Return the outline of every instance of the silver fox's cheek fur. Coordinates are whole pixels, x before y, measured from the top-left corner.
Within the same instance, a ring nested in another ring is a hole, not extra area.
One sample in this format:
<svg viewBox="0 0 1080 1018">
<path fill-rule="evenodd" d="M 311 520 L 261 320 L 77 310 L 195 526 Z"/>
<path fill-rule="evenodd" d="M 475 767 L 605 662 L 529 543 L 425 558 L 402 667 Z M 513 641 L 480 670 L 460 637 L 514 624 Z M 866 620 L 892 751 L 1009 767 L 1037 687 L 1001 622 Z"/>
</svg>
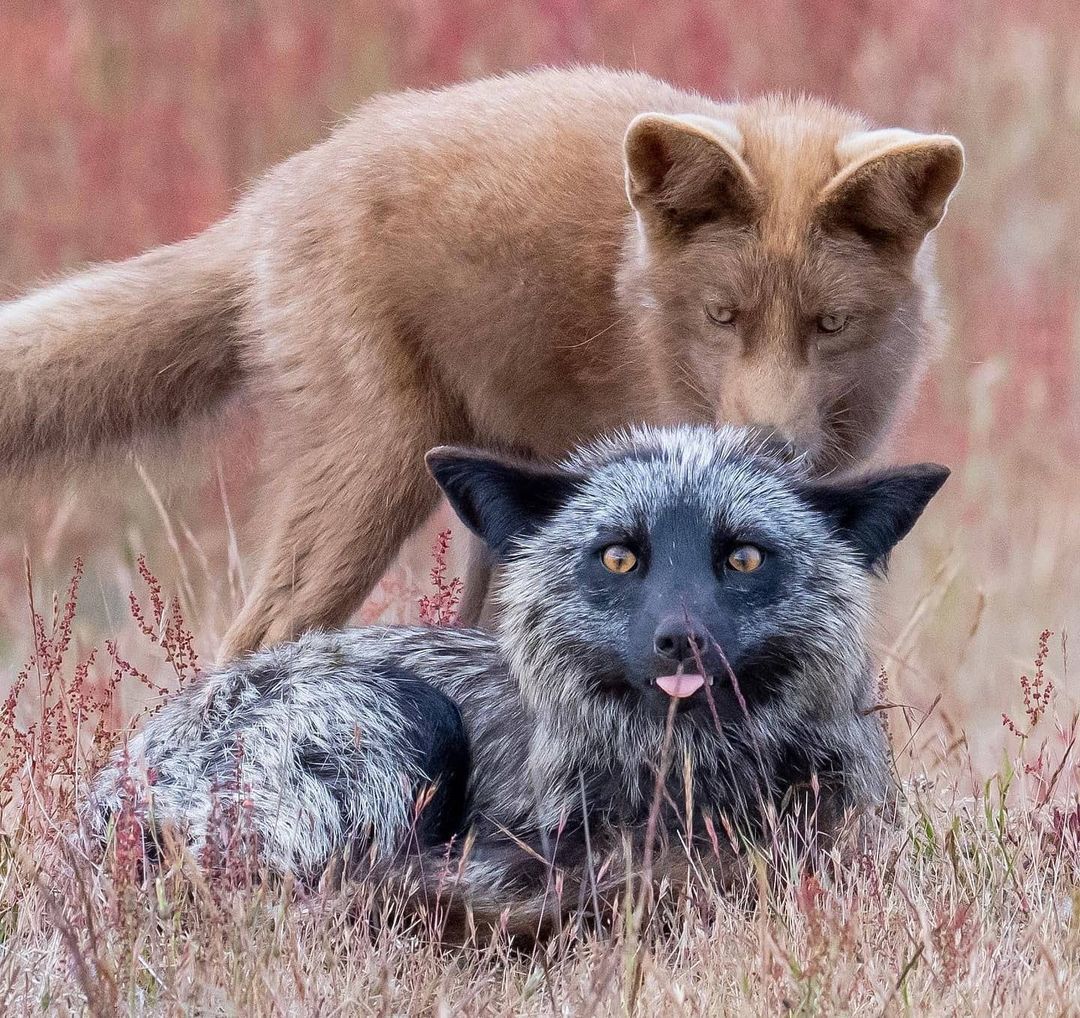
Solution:
<svg viewBox="0 0 1080 1018">
<path fill-rule="evenodd" d="M 603 643 L 625 628 L 613 606 L 584 605 L 574 569 L 591 537 L 605 528 L 649 529 L 658 513 L 675 498 L 689 498 L 728 530 L 767 532 L 792 563 L 791 582 L 782 601 L 771 606 L 769 632 L 747 633 L 747 638 L 797 634 L 803 675 L 787 689 L 784 710 L 801 718 L 823 716 L 830 710 L 849 710 L 854 696 L 865 688 L 865 630 L 869 620 L 867 575 L 852 553 L 823 522 L 792 494 L 792 481 L 801 476 L 800 466 L 769 457 L 765 444 L 758 449 L 743 430 L 684 427 L 663 430 L 639 429 L 606 439 L 578 454 L 568 464 L 588 476 L 587 486 L 542 531 L 523 540 L 498 592 L 500 618 L 515 674 L 529 677 L 522 694 L 541 712 L 565 697 L 567 707 L 580 701 L 583 687 L 578 646 Z M 850 696 L 837 698 L 838 683 Z"/>
<path fill-rule="evenodd" d="M 605 646 L 625 636 L 625 622 L 612 605 L 588 603 L 581 596 L 576 566 L 595 535 L 608 529 L 649 530 L 659 513 L 675 499 L 690 499 L 727 530 L 766 532 L 792 563 L 792 582 L 781 601 L 773 605 L 760 633 L 743 634 L 750 642 L 797 635 L 798 665 L 785 677 L 783 695 L 772 699 L 742 723 L 742 741 L 765 759 L 781 755 L 789 742 L 813 744 L 822 757 L 842 751 L 858 801 L 878 801 L 884 793 L 886 752 L 879 723 L 861 713 L 873 703 L 872 668 L 866 648 L 870 593 L 867 575 L 854 554 L 793 492 L 793 484 L 803 476 L 801 463 L 782 460 L 744 430 L 684 426 L 666 430 L 636 429 L 603 440 L 571 457 L 567 465 L 588 478 L 582 490 L 539 531 L 521 540 L 496 592 L 502 640 L 514 674 L 520 678 L 522 699 L 541 725 L 533 736 L 532 762 L 545 787 L 555 786 L 554 776 L 572 771 L 584 760 L 609 758 L 629 800 L 651 793 L 638 776 L 661 757 L 665 723 L 606 695 L 588 695 L 592 677 L 581 647 Z M 672 751 L 676 760 L 688 754 L 696 769 L 715 780 L 732 808 L 763 793 L 756 764 L 744 778 L 731 779 L 746 762 L 715 726 L 677 717 Z M 553 812 L 568 805 L 551 803 Z"/>
<path fill-rule="evenodd" d="M 416 790 L 433 777 L 416 762 L 415 743 L 427 720 L 419 716 L 409 690 L 433 689 L 459 712 L 469 755 L 468 784 L 460 799 L 460 831 L 471 827 L 491 845 L 503 834 L 539 839 L 584 815 L 603 827 L 640 825 L 655 792 L 653 776 L 665 747 L 665 718 L 598 687 L 596 670 L 632 636 L 616 604 L 584 596 L 578 566 L 599 533 L 618 528 L 646 530 L 672 502 L 690 506 L 717 527 L 765 534 L 788 562 L 782 593 L 766 611 L 749 619 L 739 639 L 758 648 L 784 641 L 795 650 L 775 666 L 779 692 L 722 725 L 703 709 L 675 715 L 669 750 L 674 782 L 689 772 L 695 801 L 708 811 L 751 817 L 762 800 L 774 801 L 811 770 L 829 769 L 835 812 L 880 804 L 888 791 L 888 750 L 873 707 L 873 666 L 867 647 L 870 593 L 867 569 L 831 526 L 796 493 L 803 471 L 747 430 L 682 427 L 668 430 L 639 429 L 606 439 L 576 454 L 567 465 L 584 479 L 561 508 L 512 548 L 497 593 L 497 635 L 474 630 L 386 627 L 307 635 L 290 645 L 256 654 L 210 676 L 170 701 L 97 778 L 87 814 L 99 835 L 120 807 L 132 778 L 145 789 L 136 807 L 151 828 L 175 824 L 197 849 L 210 837 L 215 798 L 224 794 L 250 801 L 250 819 L 265 861 L 275 870 L 315 877 L 335 854 L 359 856 L 372 849 L 385 858 L 408 847 L 414 827 Z M 475 861 L 468 872 L 483 873 L 487 893 L 505 883 L 501 863 Z M 670 788 L 672 801 L 686 801 L 680 788 Z"/>
</svg>

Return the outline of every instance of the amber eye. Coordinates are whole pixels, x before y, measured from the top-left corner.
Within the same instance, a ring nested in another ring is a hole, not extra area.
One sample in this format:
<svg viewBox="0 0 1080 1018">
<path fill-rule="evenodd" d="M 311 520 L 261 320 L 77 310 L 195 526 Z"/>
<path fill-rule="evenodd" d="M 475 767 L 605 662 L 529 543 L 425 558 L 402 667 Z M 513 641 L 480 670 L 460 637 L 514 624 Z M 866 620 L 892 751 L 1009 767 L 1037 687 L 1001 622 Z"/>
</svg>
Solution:
<svg viewBox="0 0 1080 1018">
<path fill-rule="evenodd" d="M 734 325 L 736 317 L 736 309 L 713 302 L 705 305 L 706 316 L 715 324 L 729 327 Z"/>
<path fill-rule="evenodd" d="M 728 556 L 727 563 L 731 568 L 739 572 L 748 573 L 757 570 L 763 562 L 764 556 L 760 549 L 752 545 L 747 544 L 735 548 Z"/>
<path fill-rule="evenodd" d="M 817 318 L 816 325 L 818 331 L 824 334 L 834 334 L 842 331 L 848 323 L 848 316 L 840 314 L 826 314 Z"/>
<path fill-rule="evenodd" d="M 602 551 L 601 560 L 606 569 L 613 573 L 624 574 L 633 570 L 637 564 L 637 557 L 634 552 L 625 546 L 616 544 L 609 546 Z"/>
</svg>

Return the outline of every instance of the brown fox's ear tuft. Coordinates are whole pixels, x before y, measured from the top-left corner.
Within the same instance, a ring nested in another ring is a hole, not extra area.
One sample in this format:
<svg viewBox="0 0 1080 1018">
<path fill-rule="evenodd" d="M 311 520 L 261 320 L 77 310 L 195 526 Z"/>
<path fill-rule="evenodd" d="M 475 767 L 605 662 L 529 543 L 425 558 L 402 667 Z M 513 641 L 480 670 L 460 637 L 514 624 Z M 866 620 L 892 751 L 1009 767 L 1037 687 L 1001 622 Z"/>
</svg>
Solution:
<svg viewBox="0 0 1080 1018">
<path fill-rule="evenodd" d="M 500 556 L 507 552 L 516 538 L 533 532 L 568 500 L 583 479 L 580 475 L 555 467 L 544 467 L 499 457 L 477 450 L 443 445 L 432 450 L 424 457 L 428 468 L 460 520 Z"/>
<path fill-rule="evenodd" d="M 894 246 L 905 252 L 914 252 L 927 234 L 938 225 L 945 213 L 948 202 L 964 171 L 964 152 L 961 143 L 951 135 L 928 135 L 897 129 L 856 132 L 842 139 L 837 145 L 836 152 L 842 168 L 820 195 L 820 207 L 824 221 L 843 228 L 849 228 L 875 243 Z"/>
<path fill-rule="evenodd" d="M 759 194 L 751 172 L 739 153 L 742 143 L 741 134 L 733 124 L 704 117 L 644 113 L 636 117 L 627 130 L 624 142 L 627 193 L 631 204 L 651 227 L 686 228 L 708 221 L 726 217 L 747 222 L 759 208 Z"/>
</svg>

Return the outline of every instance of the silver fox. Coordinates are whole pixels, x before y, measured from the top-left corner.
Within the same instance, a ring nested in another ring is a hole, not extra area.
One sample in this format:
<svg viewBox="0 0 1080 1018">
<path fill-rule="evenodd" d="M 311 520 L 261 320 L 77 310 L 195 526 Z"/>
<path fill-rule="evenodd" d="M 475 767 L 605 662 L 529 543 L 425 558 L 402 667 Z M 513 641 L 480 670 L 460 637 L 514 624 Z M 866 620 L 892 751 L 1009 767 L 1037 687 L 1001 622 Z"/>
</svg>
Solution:
<svg viewBox="0 0 1080 1018">
<path fill-rule="evenodd" d="M 948 476 L 946 468 L 922 464 L 844 481 L 818 481 L 757 433 L 743 428 L 636 429 L 588 446 L 557 467 L 530 465 L 476 451 L 443 447 L 428 454 L 428 466 L 465 525 L 486 542 L 503 564 L 497 631 L 399 626 L 308 633 L 292 644 L 264 650 L 215 672 L 170 700 L 97 777 L 87 804 L 88 823 L 102 839 L 127 798 L 151 844 L 164 828 L 179 830 L 196 851 L 214 837 L 215 801 L 244 794 L 261 861 L 270 870 L 314 881 L 337 859 L 355 873 L 374 858 L 387 881 L 421 860 L 422 892 L 493 920 L 509 910 L 533 926 L 572 906 L 590 889 L 585 869 L 619 845 L 643 849 L 647 826 L 660 842 L 717 854 L 716 830 L 761 838 L 765 815 L 804 807 L 825 835 L 851 814 L 880 808 L 890 796 L 889 750 L 875 708 L 875 670 L 867 642 L 873 577 Z M 563 902 L 550 894 L 552 873 L 562 873 Z"/>
</svg>

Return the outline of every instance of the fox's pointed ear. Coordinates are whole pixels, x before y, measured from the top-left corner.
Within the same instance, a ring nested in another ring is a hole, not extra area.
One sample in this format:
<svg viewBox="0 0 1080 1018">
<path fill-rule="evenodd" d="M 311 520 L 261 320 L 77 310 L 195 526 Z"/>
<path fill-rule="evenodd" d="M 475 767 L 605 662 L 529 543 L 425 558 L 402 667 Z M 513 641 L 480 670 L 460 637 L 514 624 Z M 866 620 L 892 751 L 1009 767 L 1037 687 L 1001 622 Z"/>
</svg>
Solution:
<svg viewBox="0 0 1080 1018">
<path fill-rule="evenodd" d="M 742 139 L 738 128 L 730 122 L 695 116 L 674 116 L 645 112 L 631 122 L 623 142 L 627 192 L 630 202 L 650 227 L 674 229 L 686 228 L 711 220 L 727 217 L 748 222 L 759 206 L 760 199 L 752 173 L 740 154 Z"/>
<path fill-rule="evenodd" d="M 884 570 L 889 553 L 910 530 L 949 475 L 949 469 L 936 464 L 918 464 L 843 482 L 810 484 L 803 489 L 803 494 L 814 508 L 826 515 L 838 533 L 856 549 L 867 569 Z"/>
<path fill-rule="evenodd" d="M 891 245 L 908 252 L 916 250 L 926 235 L 939 224 L 945 213 L 948 202 L 964 171 L 964 151 L 960 141 L 949 135 L 927 135 L 898 129 L 855 132 L 842 139 L 835 148 L 842 169 L 825 187 L 819 199 L 820 214 L 826 223 L 848 228 L 879 245 Z"/>
<path fill-rule="evenodd" d="M 521 463 L 466 448 L 444 446 L 431 450 L 426 457 L 427 466 L 461 521 L 499 555 L 506 554 L 513 539 L 534 531 L 566 502 L 583 479 L 580 475 L 554 467 L 548 468 Z"/>
</svg>

